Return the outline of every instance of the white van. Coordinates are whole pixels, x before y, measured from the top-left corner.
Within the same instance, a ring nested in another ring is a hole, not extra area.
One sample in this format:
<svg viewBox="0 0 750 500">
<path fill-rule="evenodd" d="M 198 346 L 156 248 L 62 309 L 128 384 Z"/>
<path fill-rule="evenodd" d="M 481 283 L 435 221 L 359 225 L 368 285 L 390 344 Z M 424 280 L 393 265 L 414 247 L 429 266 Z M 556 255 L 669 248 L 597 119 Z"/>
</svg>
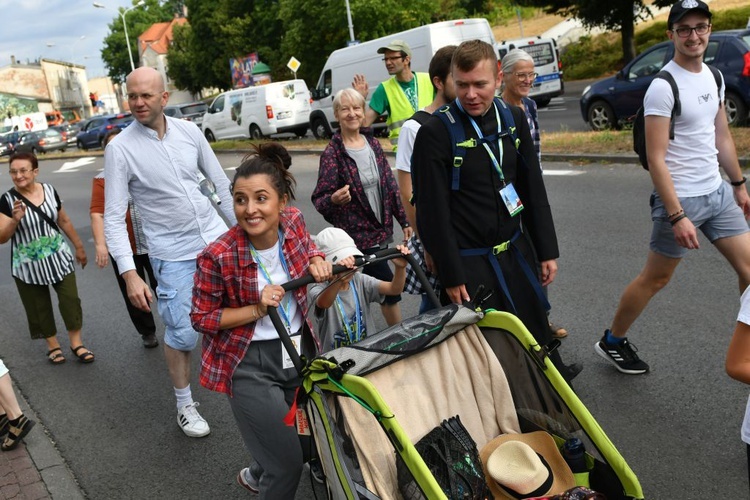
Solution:
<svg viewBox="0 0 750 500">
<path fill-rule="evenodd" d="M 534 61 L 535 71 L 538 75 L 535 80 L 529 96 L 534 99 L 539 107 L 547 106 L 553 97 L 564 95 L 563 73 L 556 41 L 552 38 L 536 37 L 504 41 L 496 44 L 501 60 L 510 50 L 517 49 L 523 50 L 531 55 Z"/>
<path fill-rule="evenodd" d="M 304 80 L 291 80 L 224 92 L 216 97 L 203 117 L 202 128 L 208 141 L 227 139 L 244 138 L 260 139 L 264 137 L 280 133 L 291 132 L 301 137 L 307 133 L 310 111 L 310 94 Z"/>
<path fill-rule="evenodd" d="M 386 45 L 394 39 L 404 40 L 412 49 L 411 70 L 427 73 L 431 58 L 437 50 L 447 45 L 457 45 L 466 40 L 477 39 L 483 40 L 495 46 L 495 39 L 488 21 L 482 18 L 439 22 L 422 26 L 334 51 L 327 59 L 316 87 L 312 92 L 313 103 L 310 118 L 310 126 L 316 138 L 329 138 L 338 125 L 334 118 L 332 104 L 333 96 L 340 90 L 351 86 L 355 74 L 362 74 L 366 77 L 371 94 L 380 83 L 390 78 L 383 62 L 383 55 L 377 53 L 378 48 Z M 386 126 L 382 121 L 379 126 Z"/>
</svg>

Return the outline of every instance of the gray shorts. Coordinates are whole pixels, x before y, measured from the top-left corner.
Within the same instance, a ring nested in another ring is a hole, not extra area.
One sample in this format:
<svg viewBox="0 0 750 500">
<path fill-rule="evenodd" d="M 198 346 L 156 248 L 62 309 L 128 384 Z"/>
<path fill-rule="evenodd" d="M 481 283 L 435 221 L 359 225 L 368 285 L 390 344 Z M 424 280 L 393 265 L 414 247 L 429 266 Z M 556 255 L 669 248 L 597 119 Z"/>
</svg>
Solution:
<svg viewBox="0 0 750 500">
<path fill-rule="evenodd" d="M 740 207 L 736 204 L 731 186 L 723 181 L 719 188 L 715 191 L 706 195 L 679 199 L 681 206 L 692 223 L 701 230 L 711 243 L 719 239 L 739 235 L 749 231 L 748 224 Z M 677 244 L 674 236 L 672 227 L 667 218 L 667 212 L 658 194 L 654 192 L 651 196 L 650 203 L 652 211 L 653 226 L 650 243 L 650 249 L 656 253 L 671 258 L 683 258 L 689 250 Z"/>
</svg>

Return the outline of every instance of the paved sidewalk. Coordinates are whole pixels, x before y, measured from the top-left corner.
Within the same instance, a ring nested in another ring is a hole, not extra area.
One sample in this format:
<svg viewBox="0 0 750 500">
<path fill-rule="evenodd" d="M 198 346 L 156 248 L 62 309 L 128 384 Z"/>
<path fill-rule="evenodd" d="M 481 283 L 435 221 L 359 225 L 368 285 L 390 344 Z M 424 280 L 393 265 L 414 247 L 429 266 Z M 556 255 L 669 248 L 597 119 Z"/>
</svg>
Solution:
<svg viewBox="0 0 750 500">
<path fill-rule="evenodd" d="M 16 388 L 16 394 L 21 408 L 25 415 L 38 423 L 15 450 L 0 453 L 0 500 L 39 500 L 43 499 L 66 500 L 77 500 L 86 498 L 60 454 L 51 441 L 44 427 Z"/>
</svg>

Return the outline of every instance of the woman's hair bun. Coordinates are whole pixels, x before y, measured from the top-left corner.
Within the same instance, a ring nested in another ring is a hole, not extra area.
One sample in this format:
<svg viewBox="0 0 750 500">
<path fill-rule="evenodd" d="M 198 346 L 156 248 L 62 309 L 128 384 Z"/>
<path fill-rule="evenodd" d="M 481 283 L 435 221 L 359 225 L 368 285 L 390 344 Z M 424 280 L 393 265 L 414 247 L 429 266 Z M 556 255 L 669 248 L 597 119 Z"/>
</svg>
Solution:
<svg viewBox="0 0 750 500">
<path fill-rule="evenodd" d="M 269 142 L 264 144 L 259 145 L 257 149 L 258 155 L 259 157 L 276 162 L 280 162 L 287 171 L 290 167 L 292 162 L 291 156 L 284 146 L 277 142 Z"/>
</svg>

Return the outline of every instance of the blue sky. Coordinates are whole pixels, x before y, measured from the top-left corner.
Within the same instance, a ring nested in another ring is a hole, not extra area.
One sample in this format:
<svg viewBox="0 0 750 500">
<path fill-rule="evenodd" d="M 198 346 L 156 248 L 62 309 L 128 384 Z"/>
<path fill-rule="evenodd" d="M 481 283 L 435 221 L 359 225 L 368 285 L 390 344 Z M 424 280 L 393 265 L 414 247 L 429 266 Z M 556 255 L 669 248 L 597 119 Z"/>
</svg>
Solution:
<svg viewBox="0 0 750 500">
<path fill-rule="evenodd" d="M 101 59 L 101 51 L 103 40 L 109 32 L 109 24 L 118 16 L 118 8 L 132 6 L 131 0 L 96 0 L 107 8 L 95 8 L 92 0 L 0 0 L 0 67 L 9 65 L 11 54 L 20 62 L 32 61 L 40 57 L 72 62 L 86 66 L 89 78 L 106 75 L 106 70 Z"/>
</svg>

